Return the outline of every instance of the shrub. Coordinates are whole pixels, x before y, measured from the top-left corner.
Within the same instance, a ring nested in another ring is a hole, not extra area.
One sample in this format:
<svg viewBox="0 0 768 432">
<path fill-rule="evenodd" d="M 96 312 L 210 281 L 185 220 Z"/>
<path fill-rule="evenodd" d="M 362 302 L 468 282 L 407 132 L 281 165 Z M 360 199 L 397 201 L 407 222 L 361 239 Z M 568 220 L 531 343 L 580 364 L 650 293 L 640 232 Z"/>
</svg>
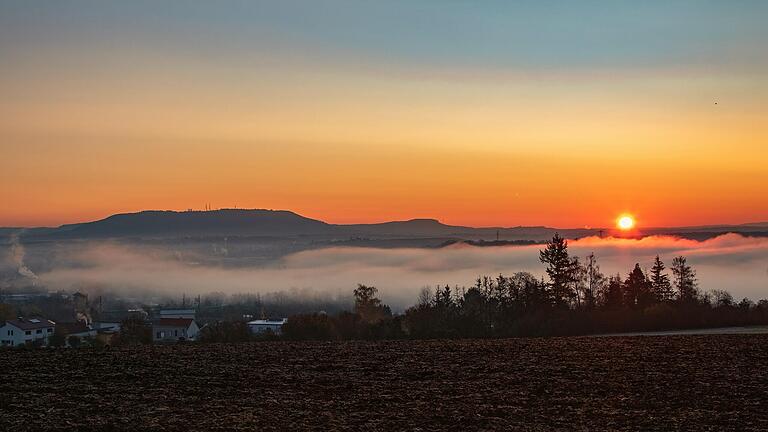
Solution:
<svg viewBox="0 0 768 432">
<path fill-rule="evenodd" d="M 80 336 L 72 335 L 67 338 L 68 345 L 73 348 L 78 348 L 81 344 L 81 340 Z"/>
<path fill-rule="evenodd" d="M 125 345 L 148 344 L 152 344 L 152 330 L 150 325 L 143 319 L 136 316 L 132 316 L 122 321 L 119 334 L 113 339 L 115 345 Z"/>
<path fill-rule="evenodd" d="M 61 347 L 65 346 L 66 340 L 66 335 L 58 328 L 56 328 L 52 336 L 48 340 L 49 345 L 52 347 Z"/>
</svg>

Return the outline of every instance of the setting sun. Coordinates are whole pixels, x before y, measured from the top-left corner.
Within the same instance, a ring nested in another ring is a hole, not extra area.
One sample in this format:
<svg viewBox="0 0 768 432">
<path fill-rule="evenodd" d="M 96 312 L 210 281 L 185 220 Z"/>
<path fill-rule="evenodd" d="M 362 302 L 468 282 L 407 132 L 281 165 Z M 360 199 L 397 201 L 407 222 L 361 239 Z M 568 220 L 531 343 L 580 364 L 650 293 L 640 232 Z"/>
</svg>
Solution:
<svg viewBox="0 0 768 432">
<path fill-rule="evenodd" d="M 618 218 L 617 223 L 618 227 L 622 230 L 628 230 L 632 229 L 635 225 L 635 221 L 633 217 L 630 215 L 623 215 Z"/>
</svg>

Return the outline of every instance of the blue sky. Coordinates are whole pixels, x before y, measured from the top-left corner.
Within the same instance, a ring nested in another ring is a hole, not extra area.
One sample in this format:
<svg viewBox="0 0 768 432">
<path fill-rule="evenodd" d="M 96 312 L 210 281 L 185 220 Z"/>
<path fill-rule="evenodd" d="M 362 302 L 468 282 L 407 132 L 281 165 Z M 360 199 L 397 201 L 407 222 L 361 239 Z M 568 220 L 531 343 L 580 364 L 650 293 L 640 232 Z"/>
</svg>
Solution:
<svg viewBox="0 0 768 432">
<path fill-rule="evenodd" d="M 29 56 L 66 54 L 75 58 L 118 55 L 110 50 L 127 50 L 122 54 L 156 53 L 187 57 L 223 58 L 237 63 L 237 58 L 299 56 L 310 62 L 369 63 L 401 67 L 504 69 L 675 67 L 684 66 L 730 68 L 764 66 L 768 28 L 765 24 L 768 1 L 547 1 L 525 2 L 497 1 L 476 2 L 462 1 L 222 1 L 140 1 L 120 2 L 98 1 L 2 1 L 0 8 L 0 46 L 8 60 L 24 62 Z"/>
</svg>

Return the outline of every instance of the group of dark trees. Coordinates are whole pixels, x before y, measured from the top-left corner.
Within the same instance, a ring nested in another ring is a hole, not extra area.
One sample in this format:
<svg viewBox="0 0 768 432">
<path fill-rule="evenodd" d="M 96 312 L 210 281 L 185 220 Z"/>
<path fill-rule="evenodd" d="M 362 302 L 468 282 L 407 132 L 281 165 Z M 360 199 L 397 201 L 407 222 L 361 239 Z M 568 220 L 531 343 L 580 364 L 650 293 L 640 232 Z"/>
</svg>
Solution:
<svg viewBox="0 0 768 432">
<path fill-rule="evenodd" d="M 152 343 L 152 331 L 150 323 L 146 322 L 141 316 L 132 315 L 127 317 L 120 322 L 120 331 L 113 338 L 111 342 L 114 346 L 129 345 L 148 344 Z"/>
<path fill-rule="evenodd" d="M 682 256 L 673 258 L 668 274 L 665 263 L 657 256 L 650 270 L 645 271 L 637 263 L 625 278 L 619 274 L 607 276 L 601 272 L 596 256 L 591 254 L 582 260 L 569 254 L 567 241 L 556 234 L 540 253 L 540 260 L 546 267 L 547 279 L 540 279 L 527 272 L 518 272 L 510 276 L 480 277 L 471 288 L 447 286 L 422 290 L 417 304 L 406 310 L 404 315 L 393 316 L 375 295 L 377 289 L 361 285 L 355 292 L 355 310 L 331 316 L 324 314 L 304 314 L 290 317 L 285 327 L 285 337 L 297 339 L 415 338 L 495 337 L 567 335 L 711 327 L 758 324 L 768 324 L 768 300 L 762 300 L 756 304 L 747 299 L 737 302 L 725 291 L 700 292 L 695 271 Z"/>
<path fill-rule="evenodd" d="M 655 304 L 670 303 L 689 305 L 709 301 L 698 290 L 695 272 L 683 256 L 673 258 L 671 270 L 673 279 L 665 272 L 666 266 L 657 254 L 650 272 L 645 273 L 637 263 L 624 281 L 619 273 L 608 278 L 601 272 L 595 254 L 589 254 L 583 262 L 577 257 L 569 256 L 567 241 L 556 234 L 540 253 L 540 261 L 545 264 L 549 282 L 541 284 L 545 295 L 549 297 L 551 306 L 590 310 L 597 308 L 615 309 L 624 308 L 635 310 L 643 309 Z"/>
<path fill-rule="evenodd" d="M 279 335 L 267 332 L 259 335 L 252 334 L 244 320 L 221 320 L 207 323 L 202 329 L 199 340 L 203 343 L 234 343 L 258 340 L 270 340 L 282 337 L 289 339 L 316 340 L 403 338 L 399 323 L 399 317 L 394 317 L 389 307 L 383 304 L 377 296 L 378 289 L 360 284 L 354 291 L 354 302 L 353 311 L 342 311 L 331 315 L 325 312 L 294 314 L 283 327 L 283 334 Z"/>
<path fill-rule="evenodd" d="M 386 339 L 401 338 L 405 336 L 402 325 L 402 316 L 393 316 L 390 308 L 377 297 L 378 290 L 373 286 L 359 285 L 354 291 L 354 308 L 352 312 L 344 311 L 334 315 L 330 315 L 326 313 L 300 314 L 291 316 L 283 327 L 283 334 L 285 338 L 292 339 L 328 340 L 341 339 Z"/>
<path fill-rule="evenodd" d="M 57 329 L 54 333 L 48 340 L 48 344 L 49 346 L 58 348 L 66 346 L 73 348 L 87 347 L 91 348 L 100 349 L 107 347 L 107 344 L 102 340 L 98 338 L 88 337 L 82 337 L 75 335 L 66 335 Z"/>
</svg>

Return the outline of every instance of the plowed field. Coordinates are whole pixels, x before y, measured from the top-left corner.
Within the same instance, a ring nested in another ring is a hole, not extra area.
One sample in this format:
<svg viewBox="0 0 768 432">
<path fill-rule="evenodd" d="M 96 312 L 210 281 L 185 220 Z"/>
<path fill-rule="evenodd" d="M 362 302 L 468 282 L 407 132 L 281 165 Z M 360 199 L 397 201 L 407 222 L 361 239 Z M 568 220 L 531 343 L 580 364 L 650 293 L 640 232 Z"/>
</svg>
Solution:
<svg viewBox="0 0 768 432">
<path fill-rule="evenodd" d="M 691 336 L 523 339 L 499 340 L 355 342 L 271 342 L 236 345 L 185 345 L 114 349 L 100 352 L 87 350 L 0 351 L 0 431 L 160 430 L 175 431 L 347 429 L 373 431 L 412 430 L 768 430 L 768 335 L 709 335 Z"/>
</svg>

